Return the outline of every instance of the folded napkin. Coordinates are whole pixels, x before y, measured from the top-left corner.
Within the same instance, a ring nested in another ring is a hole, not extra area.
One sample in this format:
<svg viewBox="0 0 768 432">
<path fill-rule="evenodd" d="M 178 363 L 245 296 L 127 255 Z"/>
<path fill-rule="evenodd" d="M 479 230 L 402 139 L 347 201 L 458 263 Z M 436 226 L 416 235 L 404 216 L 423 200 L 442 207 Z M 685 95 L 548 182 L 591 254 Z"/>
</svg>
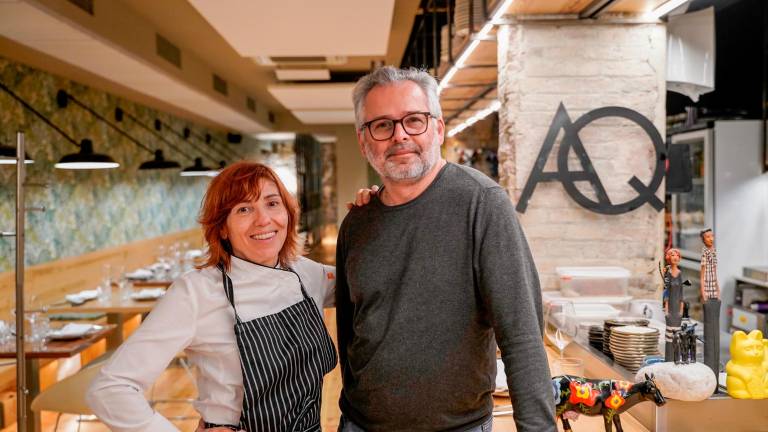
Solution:
<svg viewBox="0 0 768 432">
<path fill-rule="evenodd" d="M 166 270 L 170 270 L 172 266 L 168 263 L 167 263 L 156 262 L 147 268 L 151 270 L 149 271 Z"/>
<path fill-rule="evenodd" d="M 96 326 L 92 324 L 68 323 L 63 327 L 59 329 L 51 331 L 48 336 L 53 339 L 72 339 L 82 337 L 94 330 L 99 328 L 101 326 Z"/>
<path fill-rule="evenodd" d="M 141 268 L 131 272 L 125 274 L 126 278 L 136 280 L 144 280 L 149 279 L 153 277 L 153 272 L 148 269 Z"/>
<path fill-rule="evenodd" d="M 84 303 L 87 301 L 95 299 L 98 297 L 98 291 L 94 289 L 95 290 L 84 290 L 78 293 L 65 295 L 66 301 L 74 305 L 79 305 Z"/>
<path fill-rule="evenodd" d="M 132 294 L 131 293 L 131 298 L 135 300 L 144 300 L 157 299 L 161 297 L 165 294 L 165 289 L 161 288 L 150 289 L 146 288 Z"/>
<path fill-rule="evenodd" d="M 202 256 L 203 256 L 203 251 L 199 249 L 190 249 L 192 250 L 188 250 L 185 254 L 185 258 L 187 259 L 191 259 L 198 258 Z"/>
</svg>

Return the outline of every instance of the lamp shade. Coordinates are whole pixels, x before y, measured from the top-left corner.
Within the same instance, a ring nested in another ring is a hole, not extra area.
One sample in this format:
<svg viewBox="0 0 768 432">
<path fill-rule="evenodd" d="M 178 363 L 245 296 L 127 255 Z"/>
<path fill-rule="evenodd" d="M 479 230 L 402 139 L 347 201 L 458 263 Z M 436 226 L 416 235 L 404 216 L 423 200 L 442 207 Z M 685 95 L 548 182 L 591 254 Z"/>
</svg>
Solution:
<svg viewBox="0 0 768 432">
<path fill-rule="evenodd" d="M 84 170 L 89 169 L 106 169 L 119 167 L 119 163 L 115 162 L 110 156 L 101 154 L 94 153 L 92 140 L 87 139 L 83 139 L 80 144 L 80 152 L 65 155 L 55 164 L 55 168 L 64 169 Z"/>
<path fill-rule="evenodd" d="M 197 157 L 195 160 L 193 166 L 188 167 L 182 170 L 180 174 L 182 176 L 211 176 L 211 174 L 216 174 L 219 172 L 203 165 L 202 158 Z"/>
<path fill-rule="evenodd" d="M 0 145 L 0 165 L 15 165 L 16 161 L 17 153 L 15 148 L 8 146 Z M 34 162 L 25 151 L 25 164 L 30 164 Z"/>
<path fill-rule="evenodd" d="M 180 164 L 175 161 L 165 160 L 162 150 L 156 150 L 154 159 L 149 161 L 144 162 L 140 165 L 139 170 L 145 170 L 168 169 L 181 168 Z"/>
<path fill-rule="evenodd" d="M 226 161 L 221 161 L 220 160 L 219 165 L 218 169 L 212 170 L 206 174 L 210 177 L 216 177 L 226 166 Z"/>
</svg>

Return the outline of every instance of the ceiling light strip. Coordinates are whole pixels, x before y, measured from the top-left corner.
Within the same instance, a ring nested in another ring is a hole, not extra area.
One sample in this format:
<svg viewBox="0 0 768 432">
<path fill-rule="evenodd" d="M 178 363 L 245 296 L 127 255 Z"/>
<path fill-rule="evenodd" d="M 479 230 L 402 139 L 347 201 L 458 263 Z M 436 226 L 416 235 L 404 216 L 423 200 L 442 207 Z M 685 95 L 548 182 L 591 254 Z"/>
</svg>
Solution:
<svg viewBox="0 0 768 432">
<path fill-rule="evenodd" d="M 500 108 L 501 104 L 499 100 L 494 100 L 489 106 L 484 109 L 479 111 L 454 128 L 447 132 L 447 137 L 452 137 L 479 121 L 491 114 L 498 111 Z"/>
<path fill-rule="evenodd" d="M 438 95 L 450 81 L 459 69 L 463 67 L 465 62 L 478 46 L 480 41 L 474 38 L 465 48 L 454 63 L 441 80 L 438 87 Z M 489 18 L 477 34 L 478 38 L 483 38 L 489 35 L 494 26 L 494 22 L 498 21 L 502 17 L 514 0 L 503 0 L 494 10 Z"/>
<path fill-rule="evenodd" d="M 676 9 L 689 1 L 690 0 L 669 0 L 652 11 L 648 14 L 654 19 L 659 19 L 663 17 L 672 11 Z"/>
</svg>

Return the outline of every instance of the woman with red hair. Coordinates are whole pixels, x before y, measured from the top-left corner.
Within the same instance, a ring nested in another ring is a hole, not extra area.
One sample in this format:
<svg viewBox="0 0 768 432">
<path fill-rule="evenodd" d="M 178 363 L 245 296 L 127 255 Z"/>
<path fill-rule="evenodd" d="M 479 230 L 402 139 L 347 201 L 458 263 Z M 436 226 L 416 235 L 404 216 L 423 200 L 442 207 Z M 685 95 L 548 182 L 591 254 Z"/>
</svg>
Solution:
<svg viewBox="0 0 768 432">
<path fill-rule="evenodd" d="M 179 352 L 183 350 L 198 369 L 196 409 L 201 413 L 203 427 L 221 430 L 274 431 L 320 431 L 320 402 L 323 378 L 336 364 L 336 351 L 323 323 L 322 308 L 334 301 L 334 269 L 299 256 L 300 246 L 296 230 L 300 208 L 271 168 L 254 162 L 239 162 L 224 169 L 211 183 L 204 198 L 200 219 L 208 249 L 207 261 L 199 268 L 182 275 L 170 288 L 138 330 L 117 350 L 90 388 L 87 397 L 90 406 L 100 419 L 114 431 L 177 431 L 176 427 L 151 407 L 143 394 Z"/>
</svg>

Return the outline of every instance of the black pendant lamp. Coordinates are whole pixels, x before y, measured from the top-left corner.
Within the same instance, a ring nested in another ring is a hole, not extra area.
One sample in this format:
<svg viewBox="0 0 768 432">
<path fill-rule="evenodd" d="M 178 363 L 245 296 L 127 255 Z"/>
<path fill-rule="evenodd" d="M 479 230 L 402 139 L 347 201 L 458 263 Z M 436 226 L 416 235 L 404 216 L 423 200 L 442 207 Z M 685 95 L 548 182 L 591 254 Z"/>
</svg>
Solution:
<svg viewBox="0 0 768 432">
<path fill-rule="evenodd" d="M 60 169 L 82 170 L 87 169 L 107 169 L 120 167 L 119 163 L 115 162 L 109 155 L 94 153 L 93 148 L 93 142 L 89 139 L 83 139 L 79 145 L 80 149 L 79 152 L 65 155 L 54 166 Z"/>
<path fill-rule="evenodd" d="M 198 176 L 210 176 L 218 174 L 218 171 L 212 169 L 203 165 L 202 158 L 198 157 L 194 159 L 194 165 L 183 169 L 179 175 L 187 177 Z"/>
<path fill-rule="evenodd" d="M 17 153 L 15 148 L 10 146 L 0 145 L 0 165 L 15 165 L 16 163 Z M 29 155 L 25 152 L 24 160 L 25 164 L 30 164 L 35 162 L 29 157 Z"/>
<path fill-rule="evenodd" d="M 223 161 L 223 160 L 219 162 L 219 165 L 218 169 L 214 170 L 213 170 L 207 174 L 208 176 L 212 177 L 216 177 L 226 166 L 226 161 Z"/>
<path fill-rule="evenodd" d="M 79 144 L 59 127 L 24 100 L 4 84 L 0 81 L 0 89 L 9 95 L 49 126 L 55 130 L 69 142 L 80 149 L 79 153 L 70 154 L 65 156 L 57 163 L 54 166 L 61 169 L 103 169 L 119 167 L 119 163 L 115 162 L 112 158 L 107 155 L 97 154 L 93 152 L 93 144 L 91 140 L 87 139 L 83 139 Z M 24 157 L 28 160 L 28 155 Z"/>
<path fill-rule="evenodd" d="M 169 169 L 175 169 L 182 168 L 178 162 L 164 159 L 163 150 L 156 150 L 154 159 L 149 161 L 143 162 L 139 167 L 140 170 L 146 170 Z"/>
</svg>

